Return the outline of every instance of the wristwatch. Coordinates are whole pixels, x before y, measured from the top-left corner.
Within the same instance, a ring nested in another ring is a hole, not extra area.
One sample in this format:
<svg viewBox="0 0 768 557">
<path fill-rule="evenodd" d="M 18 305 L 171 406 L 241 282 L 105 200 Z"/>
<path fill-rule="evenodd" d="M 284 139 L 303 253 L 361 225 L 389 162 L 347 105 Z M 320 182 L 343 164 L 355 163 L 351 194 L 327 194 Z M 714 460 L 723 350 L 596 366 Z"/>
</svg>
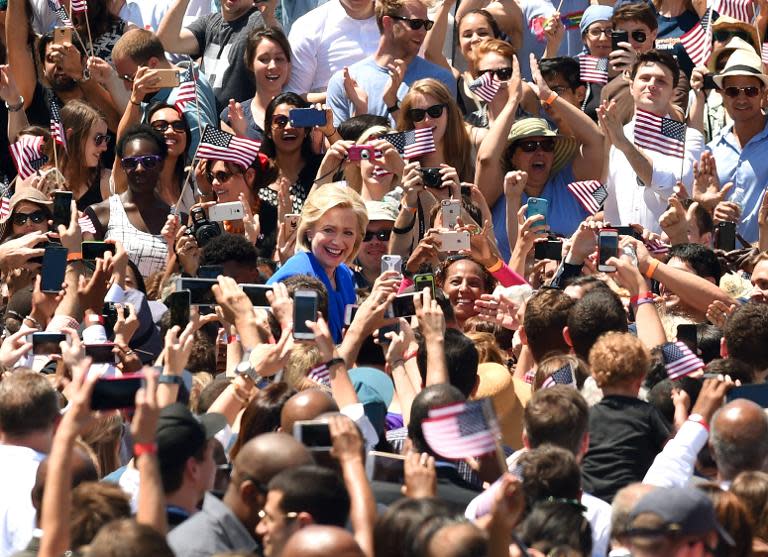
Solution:
<svg viewBox="0 0 768 557">
<path fill-rule="evenodd" d="M 164 374 L 160 374 L 157 381 L 161 384 L 173 384 L 181 386 L 183 383 L 183 378 L 180 376 Z"/>
<path fill-rule="evenodd" d="M 394 104 L 395 105 L 389 106 L 386 108 L 388 114 L 391 114 L 399 110 L 400 106 L 400 101 L 396 100 Z"/>
<path fill-rule="evenodd" d="M 244 375 L 254 383 L 258 383 L 261 377 L 256 372 L 251 364 L 250 359 L 253 349 L 249 349 L 244 351 L 241 361 L 236 365 L 235 371 L 237 375 Z"/>
<path fill-rule="evenodd" d="M 17 112 L 21 110 L 23 108 L 24 104 L 24 97 L 20 95 L 19 96 L 19 100 L 17 104 L 13 105 L 9 105 L 7 101 L 4 103 L 6 108 L 9 112 Z"/>
</svg>

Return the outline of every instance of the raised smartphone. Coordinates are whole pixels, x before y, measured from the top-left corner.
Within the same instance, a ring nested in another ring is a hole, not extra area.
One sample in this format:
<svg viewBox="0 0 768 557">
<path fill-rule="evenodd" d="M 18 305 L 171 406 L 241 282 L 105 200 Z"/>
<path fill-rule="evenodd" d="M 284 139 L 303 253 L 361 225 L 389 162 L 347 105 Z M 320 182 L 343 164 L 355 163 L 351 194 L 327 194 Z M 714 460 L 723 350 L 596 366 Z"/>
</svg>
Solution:
<svg viewBox="0 0 768 557">
<path fill-rule="evenodd" d="M 59 343 L 66 340 L 65 333 L 37 332 L 32 334 L 33 354 L 36 355 L 62 354 L 61 348 Z"/>
<path fill-rule="evenodd" d="M 736 224 L 733 222 L 721 222 L 716 225 L 715 230 L 714 246 L 716 249 L 720 249 L 726 252 L 736 250 Z"/>
<path fill-rule="evenodd" d="M 413 278 L 414 284 L 414 288 L 415 292 L 422 292 L 426 287 L 430 288 L 432 299 L 434 299 L 436 294 L 435 291 L 435 282 L 434 275 L 430 273 L 415 274 Z"/>
<path fill-rule="evenodd" d="M 539 226 L 543 225 L 548 227 L 548 218 L 549 200 L 541 198 L 531 197 L 527 200 L 526 219 L 530 218 L 537 215 L 541 215 L 545 218 L 536 222 L 533 226 Z"/>
<path fill-rule="evenodd" d="M 155 75 L 158 79 L 155 86 L 163 88 L 174 88 L 180 86 L 180 77 L 179 70 L 173 69 L 154 69 Z"/>
<path fill-rule="evenodd" d="M 69 226 L 71 218 L 71 203 L 73 199 L 73 192 L 58 190 L 54 192 L 53 203 L 53 224 L 55 230 L 60 225 L 67 227 Z"/>
<path fill-rule="evenodd" d="M 211 206 L 208 210 L 208 214 L 209 220 L 217 222 L 227 221 L 242 220 L 245 214 L 243 205 L 239 200 L 234 202 L 221 203 Z"/>
<path fill-rule="evenodd" d="M 98 258 L 103 258 L 105 253 L 110 253 L 114 254 L 116 252 L 116 248 L 114 244 L 100 241 L 83 241 L 81 244 L 81 249 L 83 260 L 95 260 Z"/>
<path fill-rule="evenodd" d="M 91 408 L 94 410 L 106 410 L 132 408 L 135 406 L 135 402 L 136 392 L 142 387 L 144 379 L 143 374 L 131 374 L 117 377 L 104 378 L 97 380 L 94 386 L 91 401 Z"/>
<path fill-rule="evenodd" d="M 64 283 L 67 261 L 68 250 L 63 247 L 54 245 L 45 248 L 42 265 L 41 291 L 49 293 L 58 293 L 62 288 L 62 284 Z"/>
<path fill-rule="evenodd" d="M 308 420 L 300 420 L 293 423 L 293 436 L 309 449 L 330 449 L 332 446 L 332 442 L 328 423 L 324 421 Z"/>
<path fill-rule="evenodd" d="M 394 271 L 401 275 L 402 272 L 402 258 L 398 255 L 394 255 L 386 254 L 381 256 L 381 273 L 389 271 Z"/>
<path fill-rule="evenodd" d="M 312 290 L 297 290 L 294 294 L 294 325 L 293 338 L 300 340 L 313 340 L 315 336 L 314 332 L 306 326 L 305 321 L 317 321 L 318 301 L 318 295 L 316 291 Z"/>
<path fill-rule="evenodd" d="M 113 351 L 115 344 L 110 342 L 111 343 L 85 344 L 85 355 L 92 358 L 92 363 L 97 364 L 101 363 L 112 364 L 117 363 L 117 358 Z"/>
<path fill-rule="evenodd" d="M 458 218 L 460 217 L 461 203 L 459 200 L 449 199 L 445 199 L 441 201 L 441 215 L 443 228 L 452 229 L 456 227 L 458 223 Z"/>
<path fill-rule="evenodd" d="M 166 297 L 165 304 L 170 312 L 170 327 L 179 326 L 182 330 L 186 327 L 190 320 L 190 316 L 191 294 L 189 290 L 177 290 Z"/>
<path fill-rule="evenodd" d="M 459 231 L 442 231 L 437 235 L 441 242 L 440 252 L 456 252 L 470 249 L 470 238 L 469 231 L 465 230 Z"/>
<path fill-rule="evenodd" d="M 312 108 L 294 108 L 289 111 L 289 118 L 291 127 L 296 128 L 309 128 L 317 126 L 325 126 L 326 122 L 326 111 Z"/>
<path fill-rule="evenodd" d="M 601 229 L 598 236 L 598 270 L 602 272 L 613 272 L 616 270 L 615 266 L 606 264 L 609 258 L 618 257 L 618 232 L 614 229 Z"/>
</svg>

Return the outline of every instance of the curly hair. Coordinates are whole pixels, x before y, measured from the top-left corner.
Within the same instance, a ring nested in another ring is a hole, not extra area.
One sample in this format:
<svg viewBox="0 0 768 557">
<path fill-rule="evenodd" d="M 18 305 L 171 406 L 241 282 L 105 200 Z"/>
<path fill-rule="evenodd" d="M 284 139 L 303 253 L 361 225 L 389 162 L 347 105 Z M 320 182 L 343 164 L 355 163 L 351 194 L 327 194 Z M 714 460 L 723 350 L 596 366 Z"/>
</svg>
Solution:
<svg viewBox="0 0 768 557">
<path fill-rule="evenodd" d="M 638 338 L 628 333 L 608 332 L 598 338 L 589 353 L 589 364 L 594 378 L 600 388 L 616 386 L 622 386 L 645 377 L 649 369 L 651 361 L 650 353 Z"/>
</svg>

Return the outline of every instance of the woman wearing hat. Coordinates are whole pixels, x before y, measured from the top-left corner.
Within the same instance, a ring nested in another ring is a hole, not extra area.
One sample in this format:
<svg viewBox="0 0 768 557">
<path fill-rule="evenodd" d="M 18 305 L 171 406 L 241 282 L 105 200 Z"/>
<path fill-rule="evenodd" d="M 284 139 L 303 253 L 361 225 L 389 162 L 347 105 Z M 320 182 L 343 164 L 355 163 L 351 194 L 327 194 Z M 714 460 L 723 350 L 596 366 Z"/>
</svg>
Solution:
<svg viewBox="0 0 768 557">
<path fill-rule="evenodd" d="M 52 202 L 38 189 L 30 187 L 19 188 L 9 201 L 9 214 L 0 221 L 4 228 L 0 241 L 34 232 L 49 232 L 49 222 L 52 217 L 51 210 Z"/>
<path fill-rule="evenodd" d="M 585 10 L 580 25 L 580 29 L 585 51 L 582 55 L 586 55 L 602 59 L 607 59 L 612 49 L 612 35 L 613 25 L 611 19 L 613 12 L 613 6 L 592 5 Z M 584 112 L 596 121 L 597 117 L 596 110 L 600 103 L 601 94 L 604 83 L 600 83 L 595 80 L 585 80 L 583 75 L 582 79 L 587 85 L 587 93 L 583 107 Z M 609 70 L 612 77 L 616 72 Z"/>
<path fill-rule="evenodd" d="M 595 123 L 585 114 L 551 90 L 542 76 L 534 56 L 530 61 L 539 98 L 554 120 L 573 130 L 575 137 L 564 136 L 551 129 L 547 121 L 539 118 L 527 118 L 516 121 L 514 117 L 521 95 L 521 85 L 518 71 L 509 83 L 509 101 L 484 140 L 478 152 L 475 180 L 492 209 L 494 229 L 503 260 L 508 260 L 517 234 L 516 225 L 507 230 L 506 214 L 514 216 L 529 197 L 542 197 L 549 201 L 548 224 L 552 232 L 569 237 L 589 214 L 569 191 L 566 185 L 575 181 L 600 179 L 604 160 L 604 136 Z M 505 197 L 505 184 L 509 184 L 508 192 L 512 198 Z M 518 171 L 516 176 L 508 171 Z"/>
</svg>

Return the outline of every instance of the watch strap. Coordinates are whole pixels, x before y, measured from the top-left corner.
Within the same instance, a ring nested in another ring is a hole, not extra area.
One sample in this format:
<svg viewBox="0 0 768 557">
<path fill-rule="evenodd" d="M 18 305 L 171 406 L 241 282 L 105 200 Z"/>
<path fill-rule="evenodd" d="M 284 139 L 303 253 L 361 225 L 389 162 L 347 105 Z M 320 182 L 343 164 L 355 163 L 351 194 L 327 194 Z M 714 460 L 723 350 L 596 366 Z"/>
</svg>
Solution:
<svg viewBox="0 0 768 557">
<path fill-rule="evenodd" d="M 180 376 L 164 374 L 160 374 L 157 381 L 161 384 L 173 384 L 181 386 L 183 383 L 183 378 Z"/>
</svg>

